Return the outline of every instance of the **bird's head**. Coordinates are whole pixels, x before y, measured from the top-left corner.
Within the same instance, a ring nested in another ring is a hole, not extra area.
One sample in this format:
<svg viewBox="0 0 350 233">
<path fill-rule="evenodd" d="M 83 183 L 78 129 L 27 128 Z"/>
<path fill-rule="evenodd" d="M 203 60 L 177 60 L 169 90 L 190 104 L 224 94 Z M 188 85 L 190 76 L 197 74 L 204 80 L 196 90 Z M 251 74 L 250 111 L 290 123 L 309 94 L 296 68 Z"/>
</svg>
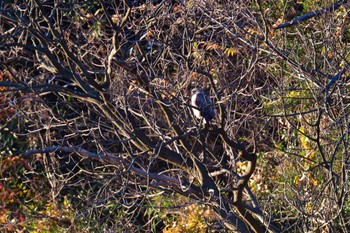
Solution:
<svg viewBox="0 0 350 233">
<path fill-rule="evenodd" d="M 191 91 L 191 95 L 194 95 L 198 93 L 203 92 L 203 90 L 201 88 L 197 87 L 193 88 Z"/>
</svg>

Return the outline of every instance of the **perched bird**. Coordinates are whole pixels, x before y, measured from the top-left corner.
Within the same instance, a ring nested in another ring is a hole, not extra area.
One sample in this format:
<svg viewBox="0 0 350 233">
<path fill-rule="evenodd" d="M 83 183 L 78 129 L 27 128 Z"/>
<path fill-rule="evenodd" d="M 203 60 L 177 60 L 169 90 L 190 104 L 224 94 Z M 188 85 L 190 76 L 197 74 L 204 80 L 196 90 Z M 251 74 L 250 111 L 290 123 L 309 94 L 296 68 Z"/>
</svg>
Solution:
<svg viewBox="0 0 350 233">
<path fill-rule="evenodd" d="M 191 103 L 194 115 L 199 119 L 203 119 L 203 120 L 205 124 L 209 124 L 209 123 L 215 116 L 216 115 L 214 106 L 210 98 L 207 94 L 205 94 L 201 88 L 193 88 L 191 92 L 192 96 L 191 97 Z"/>
</svg>

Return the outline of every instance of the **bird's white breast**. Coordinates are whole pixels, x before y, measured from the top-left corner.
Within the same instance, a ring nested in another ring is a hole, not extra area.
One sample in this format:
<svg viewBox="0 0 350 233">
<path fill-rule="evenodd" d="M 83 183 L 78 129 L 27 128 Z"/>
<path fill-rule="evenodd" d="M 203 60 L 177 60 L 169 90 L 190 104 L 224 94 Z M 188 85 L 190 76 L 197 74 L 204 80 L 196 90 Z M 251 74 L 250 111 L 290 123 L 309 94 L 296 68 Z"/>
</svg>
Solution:
<svg viewBox="0 0 350 233">
<path fill-rule="evenodd" d="M 192 94 L 191 101 L 191 105 L 195 107 L 199 107 L 196 105 L 196 101 L 198 93 L 197 93 L 193 95 Z M 200 118 L 198 119 L 202 118 L 201 114 L 199 109 L 195 108 L 192 108 L 193 110 L 194 115 L 198 118 Z"/>
</svg>

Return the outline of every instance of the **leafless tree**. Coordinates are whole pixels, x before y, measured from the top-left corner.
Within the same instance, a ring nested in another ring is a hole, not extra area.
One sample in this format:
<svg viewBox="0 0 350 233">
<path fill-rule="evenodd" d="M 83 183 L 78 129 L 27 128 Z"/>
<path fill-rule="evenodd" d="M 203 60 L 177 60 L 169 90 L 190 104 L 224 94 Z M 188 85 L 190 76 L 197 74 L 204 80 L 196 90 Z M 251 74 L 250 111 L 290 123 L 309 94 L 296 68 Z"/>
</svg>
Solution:
<svg viewBox="0 0 350 233">
<path fill-rule="evenodd" d="M 342 78 L 347 70 L 347 64 L 339 71 L 339 64 L 346 61 L 346 47 L 340 52 L 330 28 L 319 32 L 322 36 L 308 37 L 308 33 L 290 23 L 285 30 L 293 27 L 300 42 L 289 50 L 281 47 L 278 38 L 290 39 L 287 31 L 285 36 L 275 36 L 272 32 L 274 22 L 270 21 L 270 9 L 259 1 L 115 1 L 45 1 L 33 0 L 1 5 L 0 43 L 2 79 L 0 86 L 8 105 L 15 106 L 15 117 L 27 127 L 18 131 L 31 139 L 30 149 L 22 152 L 21 156 L 32 159 L 32 170 L 36 171 L 35 164 L 39 161 L 50 185 L 54 201 L 61 193 L 74 192 L 81 208 L 76 218 L 92 216 L 100 221 L 105 220 L 104 229 L 151 231 L 153 222 L 143 217 L 143 212 L 156 190 L 168 195 L 176 193 L 209 206 L 216 212 L 221 228 L 243 232 L 278 232 L 293 229 L 313 230 L 318 229 L 332 229 L 334 223 L 344 224 L 337 229 L 346 230 L 345 206 L 349 188 L 348 172 L 349 158 L 347 148 L 349 123 L 347 117 L 347 78 Z M 258 155 L 268 156 L 279 149 L 282 153 L 268 158 L 276 164 L 264 167 L 280 174 L 279 166 L 289 166 L 284 159 L 287 155 L 290 166 L 302 167 L 306 178 L 298 177 L 299 184 L 284 182 L 282 191 L 277 183 L 270 189 L 273 195 L 259 204 L 255 194 L 247 184 L 255 179 L 253 175 L 269 174 L 263 178 L 274 176 L 257 163 Z M 205 127 L 193 116 L 190 101 L 190 88 L 200 86 L 210 95 L 217 111 L 217 115 L 210 127 Z M 324 66 L 320 68 L 318 43 L 327 42 L 328 51 L 338 55 L 333 58 L 324 57 Z M 288 211 L 296 211 L 299 218 L 284 227 L 283 220 L 288 218 Z M 124 211 L 123 219 L 112 223 L 108 222 L 108 215 Z M 311 181 L 317 176 L 326 176 L 311 193 Z M 276 205 L 281 211 L 280 217 L 269 214 Z M 299 145 L 291 138 L 296 135 L 302 135 L 303 140 Z M 285 193 L 281 200 L 272 196 L 280 191 Z M 304 90 L 300 96 L 290 95 L 293 90 Z M 279 148 L 277 141 L 294 144 Z M 282 28 L 275 24 L 276 34 Z M 279 207 L 273 200 L 281 201 Z"/>
</svg>

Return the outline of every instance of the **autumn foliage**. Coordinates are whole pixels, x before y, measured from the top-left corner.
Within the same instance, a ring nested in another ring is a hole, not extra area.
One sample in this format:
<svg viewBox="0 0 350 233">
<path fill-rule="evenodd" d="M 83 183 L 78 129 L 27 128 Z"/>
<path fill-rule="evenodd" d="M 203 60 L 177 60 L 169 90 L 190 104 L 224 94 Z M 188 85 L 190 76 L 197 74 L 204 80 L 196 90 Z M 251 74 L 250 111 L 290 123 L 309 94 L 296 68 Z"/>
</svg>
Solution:
<svg viewBox="0 0 350 233">
<path fill-rule="evenodd" d="M 349 175 L 349 48 L 350 38 L 349 3 L 345 1 L 200 1 L 104 1 L 94 0 L 34 1 L 1 1 L 0 7 L 0 232 L 252 232 L 349 232 L 350 226 Z M 200 87 L 210 96 L 217 113 L 210 125 L 205 125 L 193 116 L 190 95 L 193 87 Z"/>
</svg>

